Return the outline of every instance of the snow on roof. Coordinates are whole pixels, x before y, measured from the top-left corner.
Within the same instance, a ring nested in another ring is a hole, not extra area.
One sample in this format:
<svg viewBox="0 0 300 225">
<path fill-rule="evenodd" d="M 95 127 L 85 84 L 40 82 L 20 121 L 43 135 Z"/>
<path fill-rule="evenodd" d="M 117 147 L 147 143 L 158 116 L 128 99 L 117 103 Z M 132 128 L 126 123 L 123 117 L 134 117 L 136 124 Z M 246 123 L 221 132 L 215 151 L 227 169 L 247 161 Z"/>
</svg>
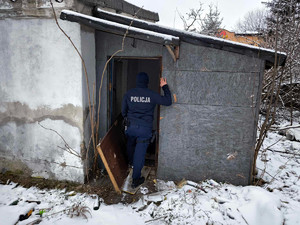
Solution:
<svg viewBox="0 0 300 225">
<path fill-rule="evenodd" d="M 191 37 L 198 38 L 204 40 L 211 40 L 217 42 L 221 44 L 223 43 L 227 43 L 238 47 L 246 47 L 246 48 L 269 52 L 275 54 L 276 51 L 271 49 L 264 48 L 246 44 L 232 41 L 223 39 L 224 38 L 219 38 L 206 35 L 193 32 L 186 31 L 174 28 L 170 28 L 170 27 L 153 23 L 138 19 L 132 18 L 122 15 L 110 12 L 105 11 L 97 7 L 97 11 L 101 13 L 110 14 L 108 15 L 124 18 L 124 19 L 133 21 L 133 26 L 135 26 L 134 21 L 146 24 L 149 26 L 155 26 L 155 27 L 164 29 L 177 32 L 182 34 L 183 35 L 187 35 Z M 278 54 L 281 54 L 286 56 L 286 53 L 277 51 Z"/>
<path fill-rule="evenodd" d="M 228 43 L 232 45 L 245 47 L 251 49 L 259 50 L 260 51 L 264 51 L 268 52 L 276 54 L 275 53 L 276 51 L 272 49 L 269 49 L 256 46 L 251 45 L 238 42 L 236 42 L 220 38 L 208 36 L 206 35 L 195 33 L 184 31 L 183 32 L 192 36 L 201 38 L 205 39 L 209 39 L 214 40 L 219 42 Z M 278 54 L 281 54 L 286 56 L 286 53 L 277 51 Z"/>
<path fill-rule="evenodd" d="M 71 15 L 79 17 L 88 19 L 93 21 L 98 22 L 112 26 L 121 28 L 127 30 L 136 32 L 141 33 L 146 35 L 158 37 L 163 39 L 166 41 L 175 41 L 173 40 L 179 41 L 179 37 L 174 36 L 166 34 L 164 34 L 152 31 L 134 27 L 127 25 L 125 25 L 118 23 L 102 19 L 100 19 L 96 17 L 90 16 L 72 11 L 70 10 L 62 10 L 62 13 L 64 13 L 68 15 Z"/>
<path fill-rule="evenodd" d="M 243 32 L 237 32 L 234 34 L 239 35 L 262 35 L 262 33 L 261 32 L 251 31 L 247 31 Z"/>
</svg>

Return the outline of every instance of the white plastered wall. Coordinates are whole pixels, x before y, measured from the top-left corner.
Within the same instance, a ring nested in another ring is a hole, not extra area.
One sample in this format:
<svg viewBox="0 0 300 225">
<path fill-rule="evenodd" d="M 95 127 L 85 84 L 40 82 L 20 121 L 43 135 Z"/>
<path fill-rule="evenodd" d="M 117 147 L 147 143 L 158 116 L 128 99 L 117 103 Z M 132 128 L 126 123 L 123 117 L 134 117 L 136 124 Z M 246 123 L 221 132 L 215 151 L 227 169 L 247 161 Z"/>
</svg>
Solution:
<svg viewBox="0 0 300 225">
<path fill-rule="evenodd" d="M 39 176 L 61 180 L 70 180 L 80 182 L 84 182 L 84 171 L 82 159 L 61 149 L 65 144 L 57 133 L 42 128 L 38 123 L 59 133 L 76 153 L 81 154 L 80 146 L 83 139 L 83 91 L 82 66 L 80 58 L 68 40 L 58 28 L 54 19 L 26 19 L 6 19 L 0 20 L 0 129 L 0 169 L 18 169 L 29 172 L 34 176 Z M 74 42 L 77 48 L 81 51 L 81 29 L 79 24 L 58 20 L 62 27 Z M 93 68 L 93 62 L 90 67 Z"/>
</svg>

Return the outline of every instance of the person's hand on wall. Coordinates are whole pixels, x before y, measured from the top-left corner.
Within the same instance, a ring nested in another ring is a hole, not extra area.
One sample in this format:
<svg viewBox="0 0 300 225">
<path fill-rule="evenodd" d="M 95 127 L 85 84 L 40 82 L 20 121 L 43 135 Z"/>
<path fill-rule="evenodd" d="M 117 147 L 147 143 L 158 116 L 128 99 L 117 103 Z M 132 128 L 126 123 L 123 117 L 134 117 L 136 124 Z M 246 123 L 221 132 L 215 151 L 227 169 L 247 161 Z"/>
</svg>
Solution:
<svg viewBox="0 0 300 225">
<path fill-rule="evenodd" d="M 166 78 L 160 78 L 160 87 L 162 87 L 167 84 Z"/>
</svg>

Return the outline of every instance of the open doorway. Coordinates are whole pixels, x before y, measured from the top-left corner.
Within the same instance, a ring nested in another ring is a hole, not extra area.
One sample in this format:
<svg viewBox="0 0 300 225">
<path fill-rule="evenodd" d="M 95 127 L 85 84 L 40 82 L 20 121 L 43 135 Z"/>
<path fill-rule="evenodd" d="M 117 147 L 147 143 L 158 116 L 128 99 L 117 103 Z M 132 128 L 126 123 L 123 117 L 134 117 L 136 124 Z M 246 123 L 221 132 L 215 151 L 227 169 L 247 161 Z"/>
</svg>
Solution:
<svg viewBox="0 0 300 225">
<path fill-rule="evenodd" d="M 124 57 L 116 57 L 109 63 L 108 74 L 108 101 L 109 105 L 108 110 L 108 128 L 112 125 L 120 114 L 121 113 L 122 101 L 124 95 L 128 90 L 136 87 L 136 75 L 140 72 L 146 72 L 149 77 L 149 83 L 148 88 L 156 92 L 160 93 L 159 80 L 161 76 L 161 58 L 146 58 Z M 150 166 L 156 166 L 157 162 L 158 148 L 158 137 L 157 132 L 159 128 L 159 108 L 157 105 L 154 111 L 153 130 L 153 138 L 151 143 L 148 148 L 145 159 L 145 165 Z"/>
</svg>

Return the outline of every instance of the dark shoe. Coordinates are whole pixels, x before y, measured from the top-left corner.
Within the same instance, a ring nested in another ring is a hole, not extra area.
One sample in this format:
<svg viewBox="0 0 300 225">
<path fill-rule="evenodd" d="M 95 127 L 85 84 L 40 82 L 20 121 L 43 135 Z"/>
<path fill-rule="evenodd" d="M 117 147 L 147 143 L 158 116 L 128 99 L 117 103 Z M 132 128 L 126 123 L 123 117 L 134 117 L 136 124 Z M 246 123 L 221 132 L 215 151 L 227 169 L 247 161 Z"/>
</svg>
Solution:
<svg viewBox="0 0 300 225">
<path fill-rule="evenodd" d="M 145 179 L 144 177 L 141 177 L 137 179 L 133 179 L 133 181 L 131 187 L 134 188 L 135 188 L 144 183 Z"/>
</svg>

